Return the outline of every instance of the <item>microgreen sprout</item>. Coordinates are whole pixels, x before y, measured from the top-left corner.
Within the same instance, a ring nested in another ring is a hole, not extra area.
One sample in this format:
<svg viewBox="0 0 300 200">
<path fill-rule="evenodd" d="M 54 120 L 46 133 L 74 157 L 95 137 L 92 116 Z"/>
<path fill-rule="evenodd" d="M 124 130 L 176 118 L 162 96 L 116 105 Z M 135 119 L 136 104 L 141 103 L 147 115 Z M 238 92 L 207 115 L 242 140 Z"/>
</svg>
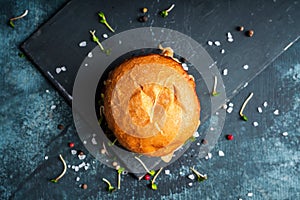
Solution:
<svg viewBox="0 0 300 200">
<path fill-rule="evenodd" d="M 200 173 L 196 170 L 195 170 L 193 166 L 192 168 L 190 168 L 193 173 L 197 176 L 197 180 L 200 182 L 206 180 L 207 179 L 207 175 L 206 174 L 204 175 Z"/>
<path fill-rule="evenodd" d="M 96 31 L 95 30 L 91 31 L 93 30 L 90 30 L 90 34 L 92 35 L 92 40 L 96 43 L 97 43 L 101 50 L 102 51 L 108 55 L 110 55 L 110 53 L 111 53 L 109 49 L 105 50 L 103 46 L 100 42 L 98 37 L 95 35 Z"/>
<path fill-rule="evenodd" d="M 118 171 L 118 189 L 120 189 L 121 185 L 121 174 L 124 170 L 125 172 L 125 168 L 121 168 L 123 167 L 120 168 L 116 171 Z"/>
<path fill-rule="evenodd" d="M 167 17 L 169 13 L 175 6 L 175 4 L 173 4 L 167 9 L 160 12 L 162 13 L 160 13 L 162 17 Z"/>
<path fill-rule="evenodd" d="M 151 175 L 152 176 L 156 175 L 155 174 L 155 170 L 149 170 L 146 166 L 141 159 L 135 156 L 135 159 L 139 161 L 142 166 L 143 166 L 147 173 Z"/>
<path fill-rule="evenodd" d="M 220 93 L 216 91 L 217 83 L 217 76 L 214 76 L 214 83 L 213 87 L 212 96 L 218 96 Z"/>
<path fill-rule="evenodd" d="M 106 18 L 103 12 L 99 12 L 98 14 L 100 18 L 100 23 L 101 23 L 105 24 L 110 31 L 115 32 L 113 28 L 112 30 L 112 28 L 108 23 L 106 20 Z"/>
<path fill-rule="evenodd" d="M 156 173 L 151 182 L 151 187 L 153 190 L 157 190 L 157 184 L 155 184 L 155 181 L 158 176 L 161 172 L 163 168 L 164 167 L 160 168 L 160 170 Z"/>
<path fill-rule="evenodd" d="M 117 189 L 111 185 L 111 184 L 107 179 L 103 178 L 102 179 L 106 184 L 107 182 L 108 187 L 108 191 L 111 192 L 115 191 Z"/>
<path fill-rule="evenodd" d="M 117 139 L 116 139 L 112 142 L 108 142 L 108 146 L 111 146 L 115 145 L 116 141 L 117 143 Z"/>
<path fill-rule="evenodd" d="M 13 29 L 15 26 L 13 22 L 13 21 L 20 19 L 24 17 L 28 14 L 28 10 L 25 10 L 25 11 L 22 15 L 9 19 L 9 24 Z"/>
<path fill-rule="evenodd" d="M 67 168 L 67 167 L 66 163 L 61 154 L 60 153 L 59 157 L 64 166 L 63 172 L 56 178 L 54 179 L 49 180 L 54 183 L 57 183 L 59 180 L 60 179 L 65 175 Z"/>
<path fill-rule="evenodd" d="M 253 96 L 253 93 L 250 93 L 250 94 L 246 100 L 244 102 L 239 113 L 241 117 L 244 121 L 248 121 L 248 119 L 243 113 L 244 110 L 246 106 L 249 101 Z"/>
<path fill-rule="evenodd" d="M 104 107 L 102 104 L 100 107 L 100 117 L 98 123 L 99 121 L 99 125 L 101 125 L 102 122 L 104 117 Z"/>
</svg>

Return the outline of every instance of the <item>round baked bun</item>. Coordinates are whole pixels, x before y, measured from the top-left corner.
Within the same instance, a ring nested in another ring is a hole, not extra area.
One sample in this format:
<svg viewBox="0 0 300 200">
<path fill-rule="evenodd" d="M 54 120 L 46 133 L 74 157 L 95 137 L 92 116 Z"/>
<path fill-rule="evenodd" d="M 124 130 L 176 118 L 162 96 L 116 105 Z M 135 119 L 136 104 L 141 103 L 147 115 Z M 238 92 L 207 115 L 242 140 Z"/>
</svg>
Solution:
<svg viewBox="0 0 300 200">
<path fill-rule="evenodd" d="M 195 89 L 195 83 L 193 77 L 190 76 L 183 70 L 182 65 L 171 58 L 157 54 L 150 54 L 150 55 L 135 57 L 124 62 L 111 72 L 106 83 L 104 103 L 104 114 L 109 127 L 113 132 L 121 145 L 130 151 L 151 156 L 166 156 L 171 154 L 188 140 L 197 129 L 200 123 L 200 104 Z"/>
</svg>

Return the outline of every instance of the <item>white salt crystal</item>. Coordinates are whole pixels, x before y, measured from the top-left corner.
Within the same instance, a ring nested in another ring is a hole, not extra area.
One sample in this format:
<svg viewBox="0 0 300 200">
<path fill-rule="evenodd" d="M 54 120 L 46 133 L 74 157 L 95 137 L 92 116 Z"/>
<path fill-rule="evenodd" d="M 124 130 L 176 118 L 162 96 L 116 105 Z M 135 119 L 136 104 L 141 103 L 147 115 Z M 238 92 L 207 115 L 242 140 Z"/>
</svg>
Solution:
<svg viewBox="0 0 300 200">
<path fill-rule="evenodd" d="M 50 93 L 50 91 L 48 90 L 46 90 L 46 93 Z"/>
<path fill-rule="evenodd" d="M 190 174 L 188 177 L 189 179 L 194 180 L 195 178 L 194 174 Z"/>
<path fill-rule="evenodd" d="M 73 164 L 71 168 L 74 169 L 75 169 L 75 166 Z"/>
<path fill-rule="evenodd" d="M 165 170 L 165 174 L 168 175 L 170 174 L 170 170 Z"/>
<path fill-rule="evenodd" d="M 187 184 L 191 187 L 193 184 L 191 181 L 190 183 Z"/>
<path fill-rule="evenodd" d="M 184 70 L 187 71 L 188 71 L 188 67 L 186 63 L 183 63 L 181 64 Z"/>
<path fill-rule="evenodd" d="M 208 153 L 207 155 L 210 160 L 212 157 L 212 153 Z"/>
<path fill-rule="evenodd" d="M 233 38 L 228 38 L 227 41 L 229 42 L 233 42 L 234 41 Z"/>
<path fill-rule="evenodd" d="M 56 105 L 53 105 L 49 108 L 52 110 L 54 110 L 56 107 Z"/>
<path fill-rule="evenodd" d="M 77 151 L 75 150 L 71 150 L 71 154 L 73 155 L 77 154 Z"/>
<path fill-rule="evenodd" d="M 91 141 L 93 145 L 97 145 L 97 142 L 95 138 L 93 137 Z"/>
<path fill-rule="evenodd" d="M 267 101 L 266 100 L 263 104 L 264 107 L 267 107 L 268 105 Z"/>
<path fill-rule="evenodd" d="M 225 110 L 228 108 L 227 104 L 224 104 L 223 106 L 223 110 L 224 108 Z"/>
<path fill-rule="evenodd" d="M 244 65 L 243 67 L 245 70 L 249 69 L 249 66 L 248 65 Z"/>
<path fill-rule="evenodd" d="M 251 193 L 250 191 L 247 195 L 247 196 L 252 197 L 253 195 L 252 191 Z"/>
<path fill-rule="evenodd" d="M 89 52 L 88 55 L 89 58 L 92 58 L 93 57 L 93 53 L 91 52 Z"/>
<path fill-rule="evenodd" d="M 71 165 L 68 165 L 68 168 L 71 168 Z"/>
<path fill-rule="evenodd" d="M 79 171 L 79 167 L 77 166 L 76 165 L 74 169 L 76 172 Z"/>
<path fill-rule="evenodd" d="M 200 143 L 197 143 L 197 146 L 200 146 Z"/>
<path fill-rule="evenodd" d="M 47 160 L 48 160 L 48 156 L 45 156 L 44 159 Z"/>
<path fill-rule="evenodd" d="M 220 41 L 216 41 L 213 43 L 217 46 L 220 46 L 221 45 Z"/>
<path fill-rule="evenodd" d="M 80 181 L 80 177 L 76 177 L 76 180 L 77 182 Z"/>
<path fill-rule="evenodd" d="M 259 113 L 262 113 L 262 109 L 263 108 L 259 107 L 257 109 Z"/>
<path fill-rule="evenodd" d="M 84 139 L 83 144 L 87 144 L 87 141 L 85 140 Z"/>
<path fill-rule="evenodd" d="M 62 66 L 61 69 L 62 71 L 66 71 L 67 70 L 65 66 Z"/>
<path fill-rule="evenodd" d="M 282 135 L 284 136 L 288 136 L 288 132 L 283 132 Z"/>
<path fill-rule="evenodd" d="M 275 115 L 279 115 L 279 110 L 277 109 L 273 112 L 274 114 Z"/>
<path fill-rule="evenodd" d="M 81 168 L 85 166 L 85 162 L 83 162 L 77 166 L 79 167 L 80 168 Z"/>
<path fill-rule="evenodd" d="M 234 105 L 234 104 L 230 102 L 228 105 L 230 106 L 228 107 L 233 107 Z"/>
<path fill-rule="evenodd" d="M 119 39 L 119 45 L 123 44 L 122 43 L 121 39 L 120 41 Z"/>
<path fill-rule="evenodd" d="M 86 158 L 86 155 L 82 154 L 84 155 L 78 155 L 78 157 L 81 161 L 82 160 Z"/>
<path fill-rule="evenodd" d="M 228 69 L 224 69 L 223 71 L 223 75 L 226 76 L 228 73 Z"/>
<path fill-rule="evenodd" d="M 233 107 L 229 107 L 227 110 L 227 113 L 231 113 L 233 111 Z"/>
<path fill-rule="evenodd" d="M 87 67 L 88 65 L 86 62 L 85 66 Z"/>
<path fill-rule="evenodd" d="M 225 52 L 224 48 L 223 50 L 222 48 L 220 51 L 221 54 L 224 54 Z"/>
<path fill-rule="evenodd" d="M 86 41 L 83 41 L 79 43 L 79 47 L 86 47 L 87 43 Z"/>
<path fill-rule="evenodd" d="M 248 86 L 248 82 L 245 82 L 244 87 L 243 85 L 244 88 Z"/>
<path fill-rule="evenodd" d="M 212 47 L 213 43 L 212 41 L 208 41 L 207 43 L 210 47 L 211 45 Z"/>
<path fill-rule="evenodd" d="M 89 169 L 89 166 L 84 166 L 84 169 L 87 170 Z"/>
<path fill-rule="evenodd" d="M 221 157 L 225 156 L 224 152 L 220 150 L 219 149 L 218 155 Z"/>
<path fill-rule="evenodd" d="M 58 74 L 62 71 L 61 68 L 56 68 L 56 73 Z"/>
<path fill-rule="evenodd" d="M 254 121 L 256 122 L 253 122 L 253 126 L 256 127 L 259 125 L 258 122 Z"/>
<path fill-rule="evenodd" d="M 103 34 L 102 37 L 106 39 L 108 38 L 108 35 L 107 34 Z"/>
<path fill-rule="evenodd" d="M 232 34 L 229 32 L 227 32 L 227 38 L 232 38 Z"/>
</svg>

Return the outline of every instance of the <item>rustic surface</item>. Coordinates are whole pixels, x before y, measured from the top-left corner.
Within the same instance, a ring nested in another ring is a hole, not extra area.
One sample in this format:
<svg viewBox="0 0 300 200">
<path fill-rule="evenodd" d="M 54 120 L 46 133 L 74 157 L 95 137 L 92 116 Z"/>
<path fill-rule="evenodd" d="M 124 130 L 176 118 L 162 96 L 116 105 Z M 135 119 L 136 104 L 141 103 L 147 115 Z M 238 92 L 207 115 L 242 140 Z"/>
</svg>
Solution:
<svg viewBox="0 0 300 200">
<path fill-rule="evenodd" d="M 64 177 L 56 184 L 48 182 L 62 171 L 62 166 L 58 158 L 59 153 L 64 156 L 69 165 L 77 165 L 82 162 L 75 156 L 71 155 L 68 145 L 70 141 L 75 142 L 75 149 L 85 150 L 78 137 L 74 128 L 71 109 L 64 100 L 28 60 L 18 56 L 20 44 L 35 30 L 61 7 L 66 2 L 62 0 L 48 2 L 44 1 L 8 2 L 0 0 L 0 20 L 3 25 L 0 31 L 1 41 L 1 57 L 0 61 L 1 69 L 1 78 L 0 87 L 1 91 L 0 130 L 1 137 L 0 146 L 2 165 L 0 169 L 0 199 L 7 199 L 144 199 L 239 199 L 252 199 L 246 195 L 253 192 L 253 199 L 300 199 L 300 148 L 300 126 L 299 122 L 300 98 L 299 94 L 300 86 L 300 42 L 296 43 L 279 57 L 272 64 L 244 89 L 231 100 L 234 105 L 234 111 L 227 115 L 225 127 L 217 145 L 212 152 L 212 159 L 208 160 L 203 159 L 198 160 L 191 150 L 175 163 L 168 167 L 170 175 L 163 173 L 158 178 L 159 189 L 155 192 L 148 188 L 146 181 L 138 181 L 130 175 L 123 176 L 122 189 L 112 194 L 107 193 L 105 184 L 101 180 L 102 176 L 108 179 L 116 186 L 116 172 L 106 167 L 93 158 L 86 151 L 87 157 L 85 161 L 92 165 L 88 170 L 80 169 L 79 173 L 69 169 Z M 194 165 L 200 171 L 208 174 L 209 179 L 201 183 L 188 179 L 189 167 Z M 245 123 L 239 119 L 238 112 L 241 104 L 250 92 L 254 92 L 254 96 L 246 110 L 249 121 Z M 6 25 L 9 18 L 23 12 L 25 7 L 30 9 L 30 17 L 15 22 L 15 30 Z M 263 113 L 258 113 L 257 109 L 265 100 L 269 103 L 268 107 L 263 109 Z M 233 141 L 227 141 L 224 136 L 231 132 L 235 137 Z M 86 190 L 80 189 L 79 185 L 85 183 L 89 186 Z M 218 150 L 224 151 L 225 157 L 218 157 Z M 66 128 L 62 130 L 57 129 L 57 124 L 63 124 Z M 276 109 L 280 110 L 278 116 L 272 114 Z M 253 121 L 260 123 L 257 127 L 252 126 Z M 281 134 L 285 131 L 289 133 L 286 138 Z M 51 109 L 51 105 L 56 105 L 55 109 Z M 76 182 L 76 177 L 80 177 L 80 181 Z M 50 157 L 46 161 L 45 156 Z M 192 186 L 187 185 L 192 182 Z"/>
</svg>

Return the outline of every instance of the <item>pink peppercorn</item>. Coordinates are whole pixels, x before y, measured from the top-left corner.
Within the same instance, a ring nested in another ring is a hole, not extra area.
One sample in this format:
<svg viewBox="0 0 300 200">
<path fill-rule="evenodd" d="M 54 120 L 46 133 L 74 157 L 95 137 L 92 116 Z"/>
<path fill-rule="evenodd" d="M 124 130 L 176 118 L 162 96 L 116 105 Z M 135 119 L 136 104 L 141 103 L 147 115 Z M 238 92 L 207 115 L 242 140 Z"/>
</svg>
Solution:
<svg viewBox="0 0 300 200">
<path fill-rule="evenodd" d="M 229 134 L 225 137 L 229 140 L 233 140 L 233 138 L 234 138 L 232 134 Z"/>
<path fill-rule="evenodd" d="M 148 174 L 147 173 L 144 177 L 145 180 L 150 180 L 151 178 L 152 177 Z"/>
<path fill-rule="evenodd" d="M 70 148 L 72 148 L 76 145 L 72 142 L 70 142 L 69 145 Z"/>
</svg>

